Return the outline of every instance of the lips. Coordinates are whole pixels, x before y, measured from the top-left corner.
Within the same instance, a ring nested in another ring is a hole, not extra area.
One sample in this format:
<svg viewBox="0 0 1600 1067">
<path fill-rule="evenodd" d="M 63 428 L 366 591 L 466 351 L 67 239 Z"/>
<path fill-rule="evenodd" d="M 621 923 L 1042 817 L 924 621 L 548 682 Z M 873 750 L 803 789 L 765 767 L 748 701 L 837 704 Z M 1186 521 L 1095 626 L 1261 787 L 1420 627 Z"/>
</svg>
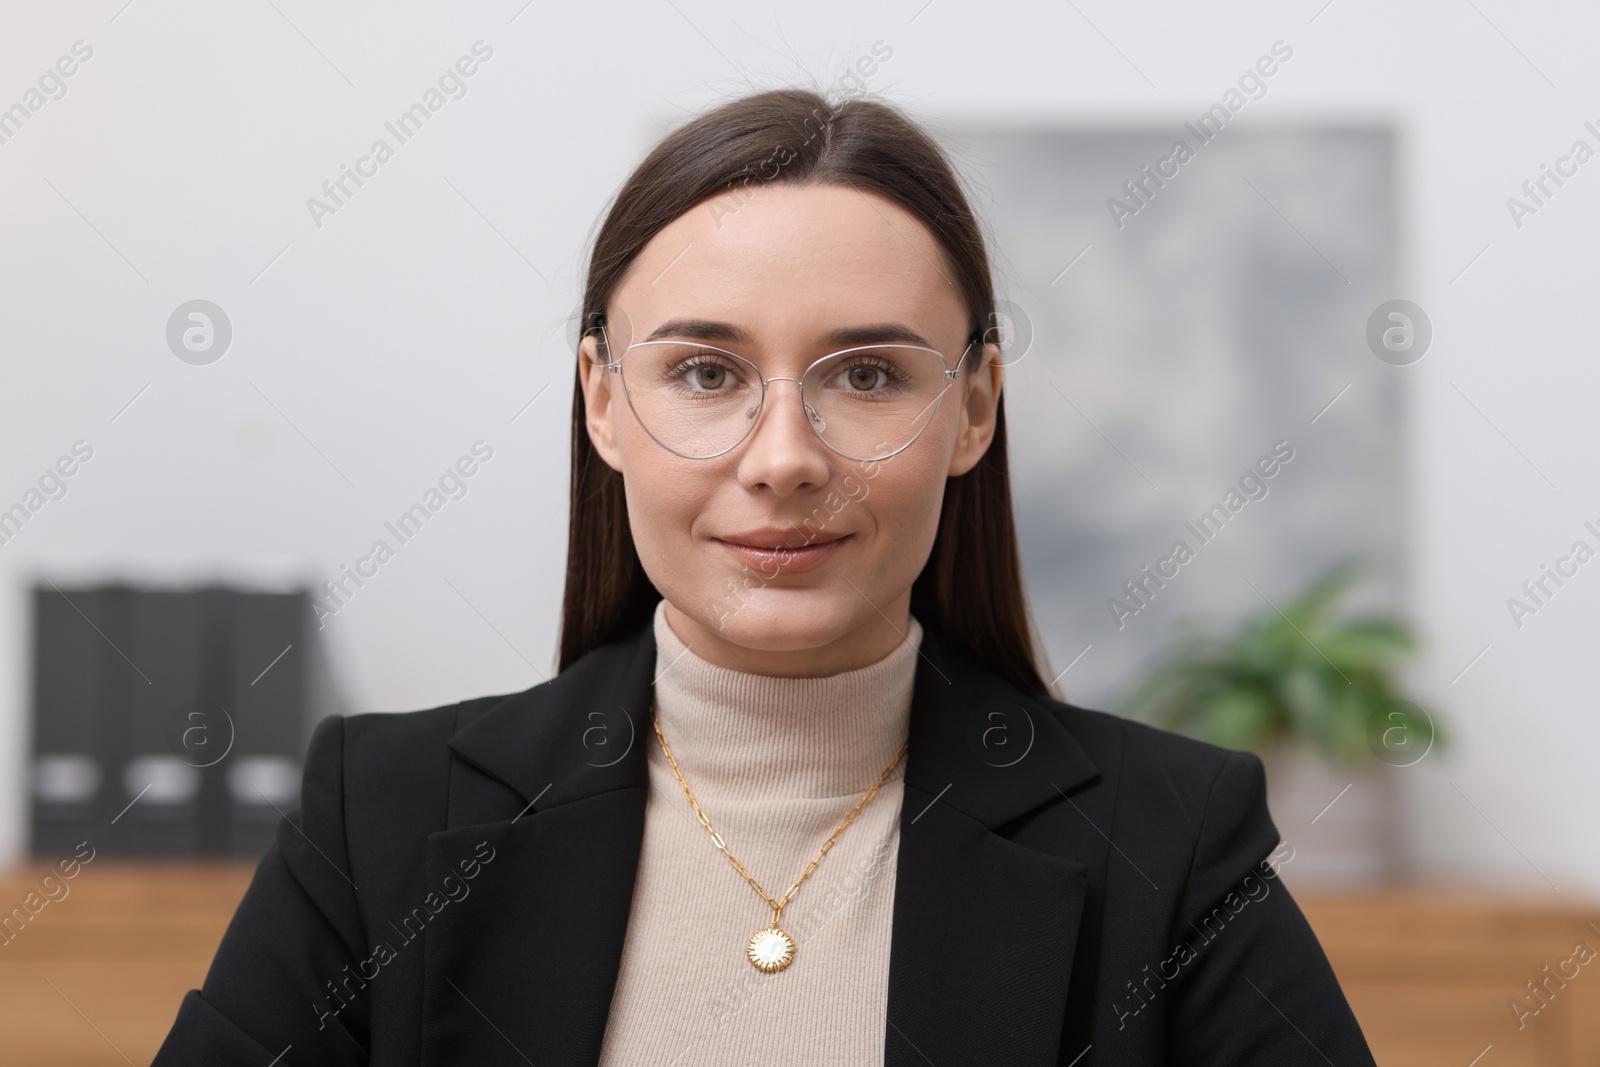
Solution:
<svg viewBox="0 0 1600 1067">
<path fill-rule="evenodd" d="M 817 535 L 807 538 L 799 537 L 793 527 L 773 527 L 769 526 L 741 533 L 732 534 L 714 539 L 733 545 L 766 550 L 787 549 L 798 549 L 826 544 L 845 538 L 848 534 Z"/>
<path fill-rule="evenodd" d="M 853 535 L 818 536 L 808 544 L 795 540 L 793 530 L 767 529 L 732 535 L 728 539 L 712 538 L 726 551 L 740 562 L 770 578 L 783 574 L 797 574 L 807 572 L 821 566 L 849 541 Z"/>
</svg>

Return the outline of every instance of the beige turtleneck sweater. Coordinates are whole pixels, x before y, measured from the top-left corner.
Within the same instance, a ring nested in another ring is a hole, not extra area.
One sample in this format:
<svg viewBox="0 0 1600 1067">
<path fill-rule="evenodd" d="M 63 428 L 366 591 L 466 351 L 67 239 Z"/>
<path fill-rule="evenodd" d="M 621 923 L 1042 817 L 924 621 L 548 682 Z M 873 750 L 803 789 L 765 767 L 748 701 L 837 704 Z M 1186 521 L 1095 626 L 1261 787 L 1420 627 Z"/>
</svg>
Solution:
<svg viewBox="0 0 1600 1067">
<path fill-rule="evenodd" d="M 771 923 L 771 908 L 713 843 L 674 776 L 653 730 L 647 728 L 649 783 L 645 832 L 622 960 L 600 1059 L 601 1067 L 811 1067 L 882 1064 L 890 942 L 904 757 L 782 911 L 780 924 L 796 942 L 795 958 L 785 970 L 765 975 L 745 957 L 749 937 Z M 746 673 L 709 663 L 684 644 L 667 623 L 662 601 L 653 621 L 657 650 L 655 693 L 661 729 L 691 790 L 727 846 L 772 898 L 780 900 L 906 741 L 921 627 L 913 616 L 904 642 L 873 665 L 828 676 L 789 678 Z"/>
</svg>

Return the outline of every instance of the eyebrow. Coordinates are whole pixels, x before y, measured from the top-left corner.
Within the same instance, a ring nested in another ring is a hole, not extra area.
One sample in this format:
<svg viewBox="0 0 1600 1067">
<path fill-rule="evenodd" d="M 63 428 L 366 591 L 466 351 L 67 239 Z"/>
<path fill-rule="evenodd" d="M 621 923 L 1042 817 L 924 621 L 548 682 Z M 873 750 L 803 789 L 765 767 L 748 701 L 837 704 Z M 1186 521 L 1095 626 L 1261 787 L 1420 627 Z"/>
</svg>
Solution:
<svg viewBox="0 0 1600 1067">
<path fill-rule="evenodd" d="M 722 343 L 751 344 L 754 339 L 750 332 L 734 324 L 710 320 L 681 318 L 668 320 L 655 328 L 644 340 L 651 341 L 669 337 Z M 892 343 L 908 343 L 930 348 L 934 347 L 924 336 L 909 327 L 898 323 L 881 323 L 870 325 L 835 329 L 824 335 L 821 340 L 824 345 L 831 347 Z"/>
</svg>

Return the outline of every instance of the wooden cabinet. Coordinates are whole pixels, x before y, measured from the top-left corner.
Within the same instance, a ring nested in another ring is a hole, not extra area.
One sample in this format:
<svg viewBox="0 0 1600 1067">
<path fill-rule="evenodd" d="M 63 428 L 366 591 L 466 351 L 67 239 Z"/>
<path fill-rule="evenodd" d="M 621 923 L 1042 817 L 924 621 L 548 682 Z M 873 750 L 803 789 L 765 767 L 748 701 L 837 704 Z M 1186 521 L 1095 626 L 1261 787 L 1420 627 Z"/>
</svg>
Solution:
<svg viewBox="0 0 1600 1067">
<path fill-rule="evenodd" d="M 1529 894 L 1409 887 L 1358 893 L 1300 893 L 1285 879 L 1320 938 L 1379 1064 L 1415 1067 L 1589 1067 L 1600 1063 L 1600 902 L 1569 893 Z"/>
<path fill-rule="evenodd" d="M 0 1063 L 45 1067 L 121 1067 L 149 1064 L 169 1029 L 185 992 L 200 985 L 221 937 L 253 874 L 254 863 L 131 863 L 97 856 L 71 879 L 41 884 L 54 867 L 38 865 L 0 871 Z M 13 910 L 20 906 L 29 919 L 20 923 Z M 26 905 L 31 892 L 37 914 Z"/>
</svg>

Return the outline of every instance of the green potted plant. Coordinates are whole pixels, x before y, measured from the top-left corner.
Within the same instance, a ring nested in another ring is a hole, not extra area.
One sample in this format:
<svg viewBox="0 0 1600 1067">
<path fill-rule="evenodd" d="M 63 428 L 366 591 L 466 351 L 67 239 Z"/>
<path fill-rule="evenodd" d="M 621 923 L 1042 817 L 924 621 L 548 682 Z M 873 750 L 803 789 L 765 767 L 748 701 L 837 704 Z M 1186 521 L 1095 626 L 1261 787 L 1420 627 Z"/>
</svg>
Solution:
<svg viewBox="0 0 1600 1067">
<path fill-rule="evenodd" d="M 1321 859 L 1300 865 L 1302 871 L 1317 869 L 1312 881 L 1349 884 L 1369 883 L 1393 876 L 1395 845 L 1392 835 L 1392 768 L 1412 765 L 1442 742 L 1431 716 L 1405 695 L 1396 670 L 1415 651 L 1416 639 L 1406 624 L 1386 615 L 1354 615 L 1338 610 L 1340 600 L 1358 578 L 1359 564 L 1351 559 L 1331 568 L 1290 602 L 1264 606 L 1227 636 L 1186 619 L 1179 643 L 1129 695 L 1118 711 L 1226 747 L 1257 752 L 1267 764 L 1269 801 L 1281 835 L 1292 844 L 1296 833 L 1320 843 Z"/>
</svg>

